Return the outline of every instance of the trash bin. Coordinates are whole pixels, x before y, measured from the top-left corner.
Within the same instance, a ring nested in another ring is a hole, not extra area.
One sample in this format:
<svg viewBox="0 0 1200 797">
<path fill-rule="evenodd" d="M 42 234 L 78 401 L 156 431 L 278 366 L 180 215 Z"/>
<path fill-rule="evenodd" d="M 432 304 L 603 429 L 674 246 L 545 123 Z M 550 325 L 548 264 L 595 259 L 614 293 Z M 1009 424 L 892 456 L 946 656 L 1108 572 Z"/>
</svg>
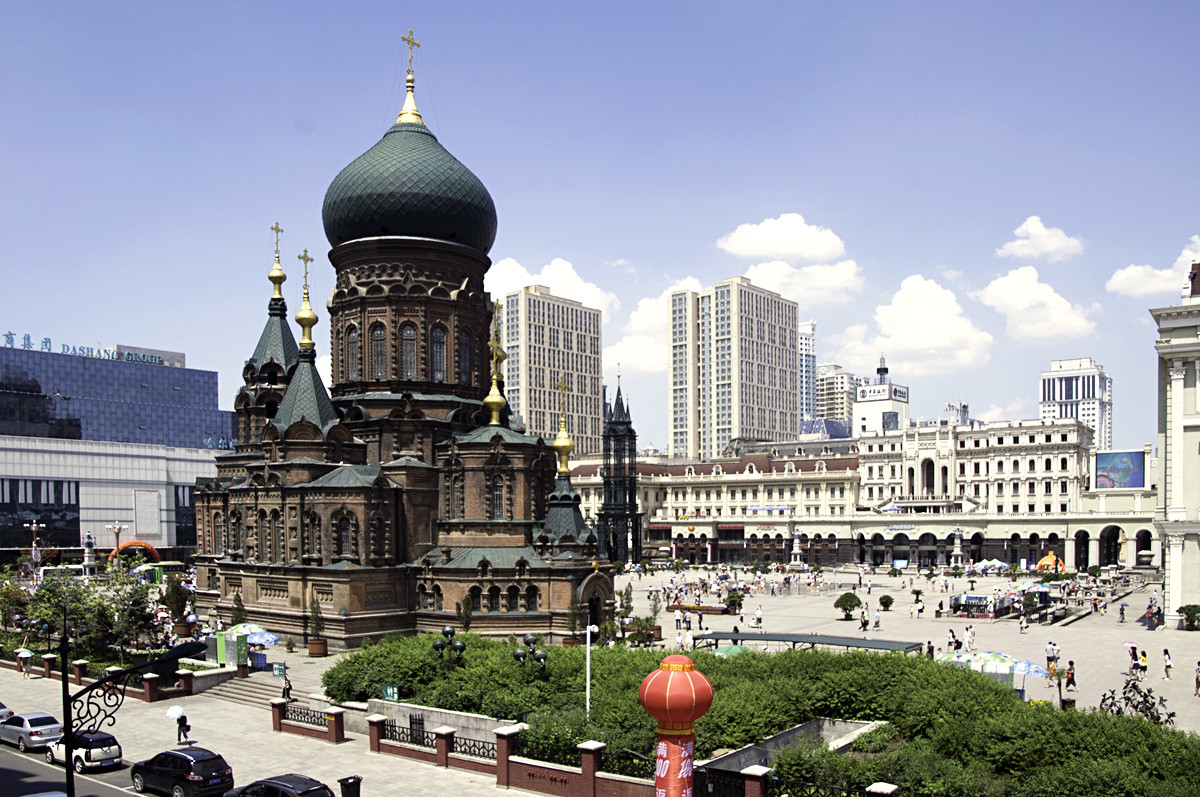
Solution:
<svg viewBox="0 0 1200 797">
<path fill-rule="evenodd" d="M 341 797 L 360 797 L 360 792 L 361 776 L 354 775 L 338 779 L 341 792 Z"/>
</svg>

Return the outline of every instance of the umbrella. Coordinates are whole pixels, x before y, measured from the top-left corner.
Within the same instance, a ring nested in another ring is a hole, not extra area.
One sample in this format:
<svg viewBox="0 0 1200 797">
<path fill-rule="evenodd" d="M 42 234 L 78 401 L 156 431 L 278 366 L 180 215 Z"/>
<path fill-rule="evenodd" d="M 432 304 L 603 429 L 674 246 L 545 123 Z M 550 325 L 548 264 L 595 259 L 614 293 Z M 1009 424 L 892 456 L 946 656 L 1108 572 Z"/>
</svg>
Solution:
<svg viewBox="0 0 1200 797">
<path fill-rule="evenodd" d="M 31 658 L 34 652 L 29 649 L 23 647 L 16 649 L 15 653 L 18 658 Z"/>
<path fill-rule="evenodd" d="M 198 617 L 195 613 L 191 613 L 186 616 L 185 620 L 189 623 L 194 623 L 198 621 Z"/>
<path fill-rule="evenodd" d="M 235 635 L 246 635 L 254 633 L 269 633 L 267 629 L 257 624 L 246 622 L 228 628 L 225 633 Z"/>
<path fill-rule="evenodd" d="M 1127 641 L 1123 643 L 1125 647 L 1137 648 L 1139 643 L 1131 641 Z"/>
<path fill-rule="evenodd" d="M 1126 607 L 1130 605 L 1128 602 L 1124 602 L 1124 601 L 1119 604 L 1122 607 Z"/>
<path fill-rule="evenodd" d="M 177 720 L 184 715 L 184 710 L 181 706 L 173 705 L 167 709 L 164 715 L 168 720 Z"/>
<path fill-rule="evenodd" d="M 1012 673 L 1015 675 L 1031 675 L 1037 677 L 1048 677 L 1049 673 L 1046 668 L 1030 660 L 1022 660 L 1016 662 L 1012 667 Z"/>
<path fill-rule="evenodd" d="M 713 649 L 713 654 L 723 658 L 728 658 L 747 653 L 752 652 L 748 647 L 737 645 L 724 645 Z"/>
<path fill-rule="evenodd" d="M 273 645 L 279 641 L 279 637 L 271 632 L 265 631 L 260 631 L 247 634 L 247 640 L 248 644 L 257 645 Z"/>
</svg>

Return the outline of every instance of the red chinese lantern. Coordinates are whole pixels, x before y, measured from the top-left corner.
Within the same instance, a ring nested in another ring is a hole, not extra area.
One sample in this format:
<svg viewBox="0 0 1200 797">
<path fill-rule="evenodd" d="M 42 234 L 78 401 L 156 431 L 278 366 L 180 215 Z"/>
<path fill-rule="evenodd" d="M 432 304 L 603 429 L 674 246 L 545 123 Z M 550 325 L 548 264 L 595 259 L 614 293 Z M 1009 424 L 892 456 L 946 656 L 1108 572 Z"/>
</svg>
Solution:
<svg viewBox="0 0 1200 797">
<path fill-rule="evenodd" d="M 693 661 L 684 655 L 671 655 L 662 660 L 658 669 L 646 676 L 639 689 L 639 701 L 643 707 L 657 722 L 656 779 L 656 794 L 665 797 L 692 797 L 695 734 L 693 723 L 710 709 L 714 697 L 711 682 L 696 669 Z"/>
</svg>

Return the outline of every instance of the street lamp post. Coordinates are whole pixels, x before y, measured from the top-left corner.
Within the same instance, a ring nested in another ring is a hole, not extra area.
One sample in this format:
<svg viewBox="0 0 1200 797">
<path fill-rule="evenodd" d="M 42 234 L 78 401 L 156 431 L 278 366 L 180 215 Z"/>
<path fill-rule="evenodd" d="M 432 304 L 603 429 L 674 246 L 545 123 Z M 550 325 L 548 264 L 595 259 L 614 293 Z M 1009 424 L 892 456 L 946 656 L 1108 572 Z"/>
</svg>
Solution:
<svg viewBox="0 0 1200 797">
<path fill-rule="evenodd" d="M 120 538 L 122 533 L 130 526 L 117 522 L 110 524 L 106 524 L 105 529 L 113 533 L 115 540 L 114 548 L 115 562 L 118 570 L 120 570 L 120 557 L 119 553 L 120 543 Z"/>
<path fill-rule="evenodd" d="M 590 706 L 591 684 L 590 670 L 591 668 L 591 641 L 593 633 L 598 633 L 599 630 L 597 626 L 589 624 L 585 630 L 585 642 L 586 646 L 585 657 L 585 716 L 590 720 Z"/>
<path fill-rule="evenodd" d="M 24 524 L 24 528 L 30 531 L 32 534 L 31 557 L 34 563 L 33 581 L 37 583 L 37 568 L 40 563 L 40 553 L 37 546 L 39 532 L 48 528 L 45 524 L 34 521 Z"/>
</svg>

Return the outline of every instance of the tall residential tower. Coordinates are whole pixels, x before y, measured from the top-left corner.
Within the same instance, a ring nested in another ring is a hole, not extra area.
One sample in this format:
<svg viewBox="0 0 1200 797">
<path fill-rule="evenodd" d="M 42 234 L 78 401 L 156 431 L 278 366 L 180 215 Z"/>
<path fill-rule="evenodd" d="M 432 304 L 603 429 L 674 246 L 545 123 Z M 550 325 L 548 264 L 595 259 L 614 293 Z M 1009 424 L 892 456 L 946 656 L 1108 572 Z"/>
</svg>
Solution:
<svg viewBox="0 0 1200 797">
<path fill-rule="evenodd" d="M 1112 435 L 1112 377 L 1105 372 L 1102 366 L 1090 358 L 1052 360 L 1049 370 L 1040 374 L 1040 418 L 1044 420 L 1063 418 L 1079 419 L 1093 429 L 1095 444 L 1101 450 L 1110 450 L 1113 444 Z"/>
<path fill-rule="evenodd" d="M 790 439 L 797 434 L 799 418 L 798 343 L 798 305 L 771 291 L 753 286 L 745 277 L 733 277 L 702 291 L 675 291 L 671 296 L 671 367 L 668 415 L 670 426 L 670 453 L 672 457 L 708 458 L 720 455 L 731 439 L 740 438 L 755 440 Z"/>
</svg>

